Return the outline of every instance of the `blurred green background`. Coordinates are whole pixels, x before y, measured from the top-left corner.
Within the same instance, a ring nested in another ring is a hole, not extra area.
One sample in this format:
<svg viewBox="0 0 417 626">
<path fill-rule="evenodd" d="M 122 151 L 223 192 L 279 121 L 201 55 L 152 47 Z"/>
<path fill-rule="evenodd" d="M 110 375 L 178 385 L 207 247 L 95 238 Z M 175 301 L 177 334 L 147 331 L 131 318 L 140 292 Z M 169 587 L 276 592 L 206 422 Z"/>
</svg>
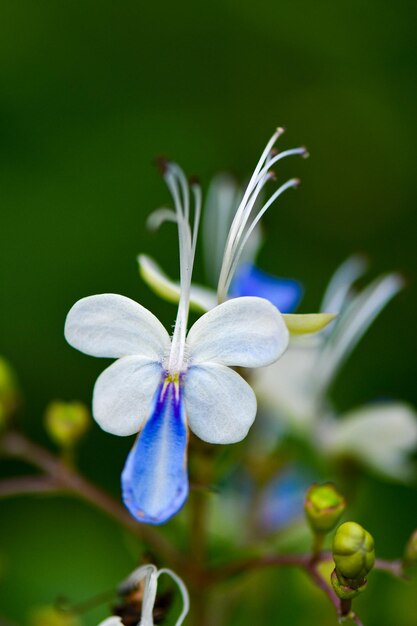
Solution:
<svg viewBox="0 0 417 626">
<path fill-rule="evenodd" d="M 268 236 L 259 261 L 265 270 L 302 279 L 307 291 L 302 310 L 314 310 L 333 269 L 352 252 L 366 252 L 371 259 L 372 275 L 391 269 L 404 271 L 409 285 L 376 322 L 340 376 L 334 392 L 339 407 L 348 408 L 377 396 L 401 397 L 417 404 L 415 377 L 416 303 L 415 183 L 417 62 L 415 30 L 417 7 L 415 1 L 367 0 L 328 2 L 324 0 L 213 0 L 209 3 L 180 2 L 3 0 L 0 5 L 0 186 L 1 352 L 17 370 L 25 398 L 23 417 L 25 430 L 42 444 L 48 442 L 41 423 L 44 407 L 53 398 L 90 400 L 92 386 L 104 363 L 75 352 L 63 340 L 63 323 L 70 306 L 81 296 L 103 292 L 124 293 L 154 310 L 169 327 L 176 311 L 157 300 L 139 280 L 135 258 L 140 250 L 153 254 L 165 268 L 175 267 L 174 233 L 169 227 L 152 236 L 143 228 L 146 215 L 169 198 L 151 160 L 161 152 L 175 159 L 191 174 L 198 174 L 205 189 L 213 173 L 227 169 L 242 179 L 250 173 L 265 143 L 278 124 L 288 127 L 280 146 L 308 145 L 311 159 L 286 161 L 279 170 L 284 176 L 301 176 L 302 188 L 286 195 L 264 220 Z M 1 502 L 0 606 L 17 624 L 24 624 L 31 607 L 51 602 L 60 593 L 78 601 L 111 587 L 137 562 L 136 546 L 106 518 L 74 500 L 25 498 Z M 369 479 L 363 483 L 357 507 L 358 519 L 373 531 L 380 556 L 397 557 L 408 534 L 417 524 L 416 490 Z M 297 574 L 268 578 L 265 584 L 275 585 L 274 606 L 256 605 L 250 619 L 244 610 L 239 623 L 335 624 L 331 609 L 317 590 L 301 601 Z M 361 612 L 368 626 L 415 625 L 415 589 L 376 575 Z M 81 466 L 89 477 L 118 495 L 118 476 L 131 441 L 108 436 L 94 425 L 81 449 Z M 85 623 L 92 626 L 107 612 L 102 608 L 86 616 Z M 12 464 L 2 463 L 2 472 L 24 471 Z M 203 278 L 200 258 L 195 277 Z"/>
</svg>

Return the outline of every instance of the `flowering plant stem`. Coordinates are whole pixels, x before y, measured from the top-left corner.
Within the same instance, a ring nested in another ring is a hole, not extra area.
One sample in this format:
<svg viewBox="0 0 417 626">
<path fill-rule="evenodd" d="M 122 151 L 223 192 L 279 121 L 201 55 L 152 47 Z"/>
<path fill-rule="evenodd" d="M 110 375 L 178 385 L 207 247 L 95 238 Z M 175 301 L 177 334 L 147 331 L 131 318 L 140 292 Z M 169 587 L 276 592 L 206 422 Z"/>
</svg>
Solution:
<svg viewBox="0 0 417 626">
<path fill-rule="evenodd" d="M 267 554 L 230 561 L 219 565 L 210 564 L 207 553 L 208 488 L 212 481 L 213 469 L 213 458 L 204 447 L 193 446 L 193 489 L 190 505 L 190 549 L 191 559 L 185 559 L 166 537 L 156 528 L 137 523 L 117 500 L 82 476 L 74 469 L 44 448 L 32 442 L 18 431 L 4 433 L 0 441 L 0 451 L 5 456 L 19 459 L 41 470 L 40 474 L 0 480 L 0 498 L 37 493 L 66 493 L 74 495 L 96 507 L 141 539 L 161 561 L 177 569 L 190 589 L 193 609 L 191 619 L 195 626 L 208 626 L 208 593 L 211 587 L 223 583 L 232 578 L 254 570 L 272 567 L 297 567 L 305 572 L 312 582 L 325 593 L 335 608 L 338 618 L 349 617 L 359 626 L 363 623 L 336 595 L 331 586 L 321 575 L 319 569 L 320 564 L 332 560 L 332 552 L 324 551 L 308 554 Z M 391 574 L 396 577 L 405 579 L 401 561 L 376 559 L 374 568 Z M 255 545 L 250 548 L 258 553 L 264 547 Z"/>
<path fill-rule="evenodd" d="M 35 444 L 23 435 L 17 432 L 8 432 L 0 440 L 0 450 L 4 455 L 25 461 L 42 470 L 44 475 L 7 479 L 0 482 L 0 497 L 39 492 L 49 493 L 58 492 L 68 492 L 92 504 L 143 540 L 155 553 L 158 557 L 179 569 L 184 567 L 183 558 L 170 542 L 152 527 L 138 524 L 121 504 L 104 491 L 64 464 L 61 460 L 42 447 Z"/>
</svg>

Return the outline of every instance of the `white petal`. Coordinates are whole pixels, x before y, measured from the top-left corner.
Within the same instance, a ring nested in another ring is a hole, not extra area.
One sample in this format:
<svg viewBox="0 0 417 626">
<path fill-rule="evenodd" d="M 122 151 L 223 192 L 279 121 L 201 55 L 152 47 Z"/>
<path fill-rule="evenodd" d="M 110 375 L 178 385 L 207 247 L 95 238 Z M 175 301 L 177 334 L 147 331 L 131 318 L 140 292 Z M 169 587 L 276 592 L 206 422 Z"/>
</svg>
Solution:
<svg viewBox="0 0 417 626">
<path fill-rule="evenodd" d="M 191 365 L 208 361 L 226 365 L 253 367 L 265 366 L 277 360 L 285 350 L 288 344 L 289 333 L 281 314 L 272 304 L 263 298 L 251 297 L 241 297 L 224 302 L 199 318 L 189 331 L 187 341 Z"/>
<path fill-rule="evenodd" d="M 387 476 L 401 480 L 409 479 L 412 472 L 409 456 L 417 446 L 417 414 L 408 405 L 397 403 L 379 403 L 363 407 L 349 413 L 338 420 L 325 425 L 322 440 L 327 451 L 332 455 L 346 455 L 356 458 L 366 465 Z"/>
<path fill-rule="evenodd" d="M 120 617 L 113 616 L 113 617 L 108 618 L 103 621 L 98 625 L 100 626 L 123 626 L 123 623 Z"/>
<path fill-rule="evenodd" d="M 354 255 L 345 260 L 337 269 L 331 278 L 322 301 L 320 308 L 321 311 L 327 311 L 338 314 L 345 308 L 349 301 L 349 294 L 353 285 L 365 272 L 367 268 L 367 264 L 366 259 L 358 255 Z"/>
<path fill-rule="evenodd" d="M 124 296 L 113 294 L 101 294 L 81 299 L 72 307 L 67 316 L 65 327 L 65 337 L 72 346 L 81 351 L 92 356 L 114 358 L 134 354 L 139 354 L 159 361 L 170 348 L 170 339 L 168 333 L 156 317 L 148 310 L 134 301 Z"/>
<path fill-rule="evenodd" d="M 178 304 L 180 297 L 180 284 L 171 280 L 154 260 L 148 256 L 143 254 L 138 256 L 139 271 L 144 282 L 160 297 L 170 302 Z M 191 284 L 190 293 L 190 309 L 198 311 L 207 311 L 216 306 L 217 302 L 217 295 L 215 291 L 199 285 Z"/>
<path fill-rule="evenodd" d="M 366 288 L 352 300 L 350 304 L 337 321 L 322 352 L 318 366 L 320 374 L 320 383 L 323 389 L 328 388 L 336 374 L 375 319 L 387 304 L 403 287 L 404 281 L 400 275 L 393 273 L 378 277 Z"/>
<path fill-rule="evenodd" d="M 119 595 L 127 595 L 132 592 L 132 590 L 137 588 L 144 579 L 148 578 L 148 581 L 152 573 L 156 574 L 157 570 L 156 566 L 152 564 L 148 564 L 146 565 L 140 566 L 131 572 L 131 574 L 120 583 L 117 590 Z"/>
<path fill-rule="evenodd" d="M 162 368 L 160 363 L 136 355 L 120 358 L 103 372 L 96 381 L 93 394 L 93 416 L 103 430 L 116 435 L 125 436 L 133 434 L 139 431 L 149 414 L 154 395 L 162 375 Z"/>
<path fill-rule="evenodd" d="M 322 399 L 316 393 L 316 375 L 317 359 L 320 352 L 323 339 L 321 335 L 313 336 L 303 336 L 298 339 L 290 341 L 289 347 L 281 359 L 267 367 L 254 370 L 251 381 L 258 399 L 258 404 L 269 411 L 282 426 L 284 422 L 291 428 L 303 430 L 311 425 L 317 416 L 317 408 Z"/>
<path fill-rule="evenodd" d="M 256 416 L 256 398 L 252 389 L 239 374 L 225 366 L 210 363 L 210 364 L 192 366 L 186 373 L 184 386 L 186 411 L 191 430 L 201 439 L 210 443 L 223 444 L 235 443 L 243 439 L 246 435 Z"/>
</svg>

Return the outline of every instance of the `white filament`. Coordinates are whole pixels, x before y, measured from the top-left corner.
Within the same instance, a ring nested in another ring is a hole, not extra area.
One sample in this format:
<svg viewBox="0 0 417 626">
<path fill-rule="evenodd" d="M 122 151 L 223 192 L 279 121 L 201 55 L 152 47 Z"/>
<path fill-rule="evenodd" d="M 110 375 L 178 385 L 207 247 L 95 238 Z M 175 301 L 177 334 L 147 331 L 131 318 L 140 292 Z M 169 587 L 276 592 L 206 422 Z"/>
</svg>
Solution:
<svg viewBox="0 0 417 626">
<path fill-rule="evenodd" d="M 233 259 L 230 265 L 224 287 L 224 292 L 227 293 L 232 279 L 242 254 L 243 250 L 255 228 L 264 214 L 277 198 L 285 191 L 289 188 L 298 186 L 299 182 L 298 179 L 291 179 L 279 187 L 264 205 L 263 205 L 254 218 L 244 234 L 243 233 L 238 241 L 238 246 L 234 254 Z"/>
<path fill-rule="evenodd" d="M 367 264 L 366 259 L 362 256 L 356 255 L 350 257 L 339 266 L 332 276 L 324 295 L 320 308 L 320 311 L 339 314 L 347 303 L 352 286 L 365 272 L 367 268 Z"/>
<path fill-rule="evenodd" d="M 164 177 L 173 198 L 179 239 L 180 283 L 180 297 L 168 363 L 168 371 L 174 375 L 182 371 L 184 363 L 185 342 L 189 309 L 191 282 L 201 210 L 201 192 L 198 185 L 193 184 L 191 188 L 193 195 L 193 225 L 190 227 L 190 189 L 183 171 L 176 164 L 168 163 Z"/>
<path fill-rule="evenodd" d="M 403 288 L 403 278 L 397 274 L 388 274 L 377 279 L 352 300 L 345 313 L 338 321 L 333 332 L 326 343 L 321 353 L 317 366 L 318 383 L 320 392 L 324 393 L 325 389 L 329 386 L 338 370 L 345 361 L 366 331 L 386 304 Z"/>
<path fill-rule="evenodd" d="M 174 626 L 181 626 L 185 618 L 189 611 L 190 605 L 189 601 L 189 597 L 187 589 L 184 583 L 180 577 L 176 573 L 171 570 L 167 568 L 163 568 L 158 571 L 157 576 L 158 577 L 162 574 L 166 574 L 170 576 L 176 583 L 179 589 L 182 596 L 183 603 L 183 607 L 181 612 Z"/>
<path fill-rule="evenodd" d="M 233 220 L 226 243 L 222 266 L 220 272 L 218 287 L 218 301 L 222 302 L 226 299 L 228 290 L 244 248 L 251 234 L 261 218 L 274 201 L 287 189 L 296 186 L 298 182 L 294 179 L 289 180 L 276 191 L 254 216 L 252 214 L 256 201 L 265 185 L 274 175 L 269 168 L 285 157 L 292 155 L 306 155 L 306 148 L 298 148 L 287 150 L 281 153 L 275 154 L 272 149 L 277 140 L 284 131 L 282 128 L 278 128 L 267 144 L 256 166 Z"/>
</svg>

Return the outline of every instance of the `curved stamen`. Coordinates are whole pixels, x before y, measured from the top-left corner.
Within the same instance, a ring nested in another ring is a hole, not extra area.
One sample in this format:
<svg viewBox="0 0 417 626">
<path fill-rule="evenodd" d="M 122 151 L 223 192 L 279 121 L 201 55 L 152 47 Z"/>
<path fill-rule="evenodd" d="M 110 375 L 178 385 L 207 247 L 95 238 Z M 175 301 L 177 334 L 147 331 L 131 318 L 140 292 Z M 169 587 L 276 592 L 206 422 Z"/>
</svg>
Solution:
<svg viewBox="0 0 417 626">
<path fill-rule="evenodd" d="M 280 186 L 258 212 L 243 236 L 240 241 L 237 249 L 231 262 L 224 285 L 224 292 L 226 295 L 235 272 L 245 246 L 255 228 L 264 214 L 277 198 L 289 188 L 296 188 L 300 183 L 299 179 L 291 179 Z"/>
<path fill-rule="evenodd" d="M 163 574 L 169 575 L 174 581 L 177 585 L 179 589 L 182 596 L 183 604 L 183 608 L 174 626 L 181 626 L 185 618 L 189 611 L 190 605 L 188 592 L 186 587 L 184 583 L 180 577 L 174 572 L 170 569 L 166 568 L 163 568 L 158 571 L 157 575 L 158 579 L 160 575 Z"/>
<path fill-rule="evenodd" d="M 237 247 L 242 236 L 250 216 L 257 200 L 262 190 L 268 181 L 273 179 L 275 175 L 272 171 L 267 171 L 259 181 L 249 197 L 246 208 L 237 229 L 231 242 L 230 251 L 230 259 L 234 258 Z"/>
<path fill-rule="evenodd" d="M 225 258 L 230 257 L 231 253 L 231 248 L 235 239 L 237 230 L 245 212 L 247 209 L 249 199 L 257 184 L 258 175 L 266 162 L 269 162 L 271 150 L 279 137 L 283 134 L 284 129 L 278 128 L 267 144 L 260 158 L 250 179 L 242 199 L 236 211 L 235 217 L 231 225 L 225 248 Z M 222 268 L 219 283 L 221 283 L 223 267 Z"/>
<path fill-rule="evenodd" d="M 258 178 L 259 178 L 266 174 L 268 170 L 269 170 L 279 161 L 289 156 L 294 155 L 300 155 L 304 157 L 308 155 L 307 149 L 303 146 L 298 148 L 293 149 L 289 149 L 271 156 L 270 160 L 266 162 L 265 167 L 259 172 Z"/>
<path fill-rule="evenodd" d="M 295 179 L 291 179 L 279 188 L 253 217 L 253 210 L 260 193 L 268 181 L 274 177 L 274 173 L 269 168 L 287 156 L 296 155 L 307 156 L 306 148 L 302 147 L 291 149 L 278 153 L 274 151 L 273 147 L 277 139 L 284 131 L 280 127 L 270 139 L 258 162 L 234 217 L 227 240 L 218 285 L 218 299 L 220 303 L 225 300 L 232 279 L 245 246 L 256 225 L 269 207 L 287 188 L 296 186 L 299 182 Z"/>
<path fill-rule="evenodd" d="M 170 163 L 169 167 L 171 171 L 176 177 L 180 187 L 182 195 L 183 205 L 183 211 L 185 219 L 188 223 L 189 220 L 190 202 L 189 186 L 185 175 L 182 169 L 175 163 Z"/>
<path fill-rule="evenodd" d="M 175 212 L 167 208 L 163 207 L 152 212 L 148 217 L 146 223 L 147 227 L 151 230 L 157 230 L 163 223 L 167 221 L 177 223 L 177 216 Z"/>
</svg>

